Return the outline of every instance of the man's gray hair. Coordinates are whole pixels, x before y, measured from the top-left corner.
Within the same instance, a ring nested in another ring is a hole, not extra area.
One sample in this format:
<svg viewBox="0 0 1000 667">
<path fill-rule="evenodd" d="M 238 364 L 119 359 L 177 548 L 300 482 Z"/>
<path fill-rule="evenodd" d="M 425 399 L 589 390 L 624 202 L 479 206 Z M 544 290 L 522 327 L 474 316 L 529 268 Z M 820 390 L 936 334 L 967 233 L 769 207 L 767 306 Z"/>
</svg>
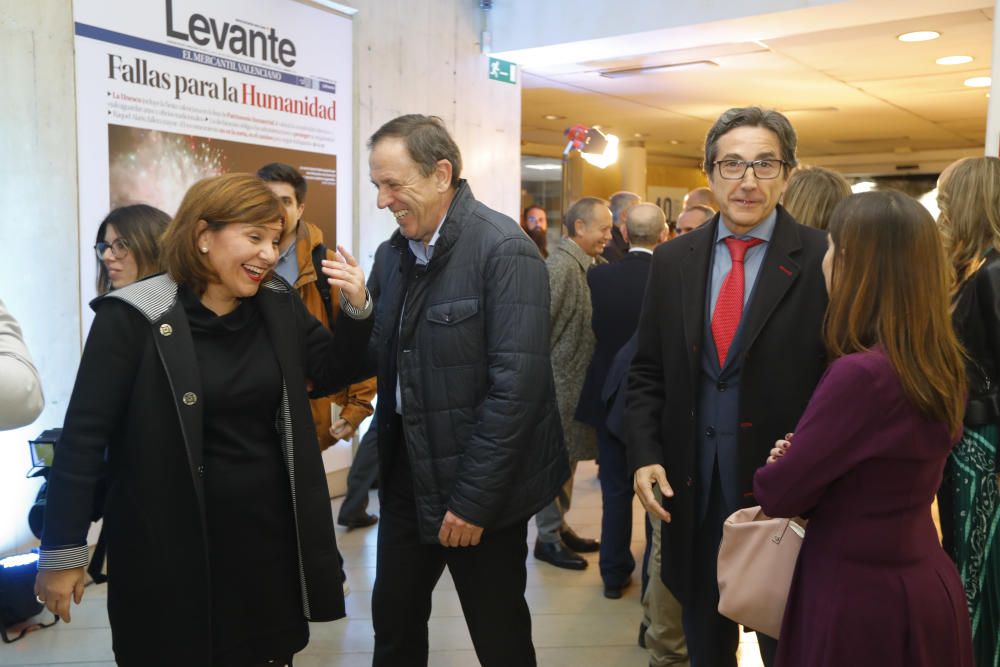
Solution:
<svg viewBox="0 0 1000 667">
<path fill-rule="evenodd" d="M 599 207 L 608 207 L 608 203 L 606 200 L 594 197 L 583 197 L 572 204 L 566 214 L 564 221 L 565 226 L 569 237 L 575 237 L 576 233 L 575 224 L 576 220 L 582 220 L 588 225 L 593 222 L 596 211 Z"/>
<path fill-rule="evenodd" d="M 611 210 L 613 223 L 615 225 L 621 224 L 621 217 L 623 212 L 631 207 L 640 203 L 642 198 L 637 194 L 629 191 L 618 191 L 611 196 L 609 206 Z"/>
<path fill-rule="evenodd" d="M 451 186 L 457 188 L 462 170 L 462 161 L 459 149 L 445 127 L 442 119 L 436 116 L 426 116 L 418 114 L 407 114 L 389 121 L 380 127 L 370 138 L 367 145 L 370 150 L 382 139 L 391 137 L 403 139 L 412 160 L 416 163 L 422 176 L 426 177 L 434 173 L 439 160 L 448 160 L 452 165 Z"/>
<path fill-rule="evenodd" d="M 796 155 L 797 141 L 796 134 L 789 120 L 778 111 L 752 106 L 751 107 L 731 108 L 721 115 L 706 135 L 704 170 L 711 178 L 717 154 L 717 143 L 720 137 L 732 130 L 744 126 L 765 128 L 775 133 L 779 139 L 781 158 L 785 163 L 784 168 L 786 174 L 797 165 Z"/>
<path fill-rule="evenodd" d="M 653 247 L 658 243 L 666 225 L 666 218 L 662 209 L 654 204 L 646 202 L 630 208 L 626 223 L 630 244 L 634 246 Z"/>
</svg>

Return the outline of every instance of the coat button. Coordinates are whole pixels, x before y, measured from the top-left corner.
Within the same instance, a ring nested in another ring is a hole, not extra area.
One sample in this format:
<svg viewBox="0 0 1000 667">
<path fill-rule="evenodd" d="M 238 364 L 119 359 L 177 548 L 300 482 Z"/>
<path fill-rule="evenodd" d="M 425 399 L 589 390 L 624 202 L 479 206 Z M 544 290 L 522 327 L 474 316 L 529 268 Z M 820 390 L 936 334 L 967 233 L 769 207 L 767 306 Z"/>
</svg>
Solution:
<svg viewBox="0 0 1000 667">
<path fill-rule="evenodd" d="M 204 478 L 204 466 L 200 464 L 197 468 L 197 473 L 200 478 Z"/>
<path fill-rule="evenodd" d="M 451 321 L 451 316 L 446 314 L 444 318 L 445 322 L 450 323 Z"/>
<path fill-rule="evenodd" d="M 708 427 L 705 431 L 705 436 L 711 438 L 715 436 L 715 429 L 712 427 Z"/>
<path fill-rule="evenodd" d="M 724 392 L 727 390 L 728 386 L 726 382 L 725 381 L 721 381 L 717 384 L 717 388 L 719 392 Z"/>
<path fill-rule="evenodd" d="M 694 481 L 692 477 L 687 477 L 686 481 L 686 485 L 687 487 L 691 487 L 694 485 Z"/>
<path fill-rule="evenodd" d="M 172 335 L 173 331 L 171 324 L 163 323 L 159 328 L 160 334 L 164 336 L 168 336 Z"/>
<path fill-rule="evenodd" d="M 196 404 L 198 399 L 195 393 L 191 392 L 186 392 L 182 397 L 182 401 L 186 406 L 192 406 Z"/>
</svg>

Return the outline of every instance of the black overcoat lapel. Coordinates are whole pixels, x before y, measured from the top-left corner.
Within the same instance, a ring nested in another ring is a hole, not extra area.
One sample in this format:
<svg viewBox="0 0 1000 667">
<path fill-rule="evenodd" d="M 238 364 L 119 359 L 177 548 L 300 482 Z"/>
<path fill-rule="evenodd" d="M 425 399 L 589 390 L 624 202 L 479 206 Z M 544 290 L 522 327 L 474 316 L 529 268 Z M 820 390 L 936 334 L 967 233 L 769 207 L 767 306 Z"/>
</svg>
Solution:
<svg viewBox="0 0 1000 667">
<path fill-rule="evenodd" d="M 760 268 L 753 294 L 742 327 L 743 350 L 749 351 L 766 323 L 775 309 L 798 278 L 802 268 L 794 258 L 803 248 L 796 225 L 780 206 L 772 238 Z"/>
</svg>

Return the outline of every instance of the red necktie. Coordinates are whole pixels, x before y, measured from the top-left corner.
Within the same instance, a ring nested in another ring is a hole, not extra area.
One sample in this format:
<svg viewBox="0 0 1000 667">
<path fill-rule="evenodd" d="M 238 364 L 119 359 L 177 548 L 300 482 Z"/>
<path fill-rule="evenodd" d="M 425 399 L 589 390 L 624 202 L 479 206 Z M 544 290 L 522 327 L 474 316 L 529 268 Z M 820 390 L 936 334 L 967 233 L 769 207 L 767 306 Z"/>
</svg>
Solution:
<svg viewBox="0 0 1000 667">
<path fill-rule="evenodd" d="M 720 368 L 724 367 L 729 349 L 741 319 L 744 302 L 745 281 L 744 264 L 745 254 L 749 248 L 765 242 L 756 238 L 742 240 L 731 236 L 724 239 L 732 258 L 732 268 L 725 278 L 719 292 L 711 323 L 711 328 L 719 359 Z"/>
</svg>

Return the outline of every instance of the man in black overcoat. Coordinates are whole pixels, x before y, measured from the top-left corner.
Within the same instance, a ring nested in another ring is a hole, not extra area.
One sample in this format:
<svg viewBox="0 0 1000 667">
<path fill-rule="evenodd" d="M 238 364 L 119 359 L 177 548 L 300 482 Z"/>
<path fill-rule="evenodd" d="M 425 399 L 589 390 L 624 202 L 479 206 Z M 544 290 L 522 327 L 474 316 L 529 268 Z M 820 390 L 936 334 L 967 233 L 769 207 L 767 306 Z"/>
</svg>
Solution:
<svg viewBox="0 0 1000 667">
<path fill-rule="evenodd" d="M 828 298 L 820 265 L 827 246 L 826 234 L 800 225 L 778 204 L 790 170 L 796 165 L 796 136 L 791 124 L 781 113 L 752 107 L 731 109 L 722 114 L 707 134 L 704 167 L 721 212 L 696 230 L 659 247 L 655 252 L 638 331 L 637 353 L 630 370 L 626 415 L 627 443 L 636 492 L 655 521 L 662 521 L 662 579 L 684 607 L 684 625 L 692 667 L 735 667 L 739 626 L 717 613 L 716 555 L 725 518 L 736 509 L 756 504 L 752 496 L 752 473 L 764 463 L 774 442 L 792 431 L 825 367 L 825 352 L 820 331 Z M 764 664 L 771 664 L 774 641 L 759 635 Z M 654 497 L 652 486 L 657 484 L 664 497 L 662 505 Z"/>
</svg>

